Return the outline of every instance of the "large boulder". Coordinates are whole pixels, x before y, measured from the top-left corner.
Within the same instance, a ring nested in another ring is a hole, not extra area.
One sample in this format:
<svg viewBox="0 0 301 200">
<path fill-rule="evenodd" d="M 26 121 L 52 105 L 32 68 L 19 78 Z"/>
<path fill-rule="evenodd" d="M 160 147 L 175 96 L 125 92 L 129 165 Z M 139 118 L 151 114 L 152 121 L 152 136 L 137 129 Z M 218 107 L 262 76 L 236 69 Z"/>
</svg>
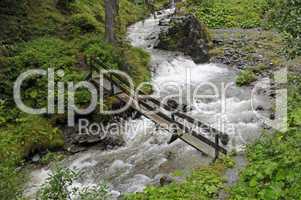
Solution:
<svg viewBox="0 0 301 200">
<path fill-rule="evenodd" d="M 185 15 L 187 16 L 175 17 L 171 18 L 169 23 L 169 27 L 164 31 L 159 34 L 159 40 L 155 46 L 155 48 L 172 51 L 181 51 L 186 55 L 190 55 L 194 62 L 199 63 L 204 63 L 208 62 L 210 58 L 209 56 L 210 38 L 206 26 L 201 23 L 192 15 Z"/>
</svg>

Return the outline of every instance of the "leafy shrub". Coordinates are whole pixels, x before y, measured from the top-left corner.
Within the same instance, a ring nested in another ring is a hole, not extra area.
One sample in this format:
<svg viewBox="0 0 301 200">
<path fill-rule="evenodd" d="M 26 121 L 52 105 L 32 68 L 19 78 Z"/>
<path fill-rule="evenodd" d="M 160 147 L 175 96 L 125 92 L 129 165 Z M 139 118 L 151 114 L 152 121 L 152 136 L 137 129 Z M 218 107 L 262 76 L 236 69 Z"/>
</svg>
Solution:
<svg viewBox="0 0 301 200">
<path fill-rule="evenodd" d="M 77 176 L 77 174 L 73 171 L 69 169 L 64 169 L 60 167 L 56 167 L 54 174 L 50 176 L 47 180 L 47 182 L 43 185 L 41 190 L 40 190 L 38 195 L 38 199 L 43 200 L 62 200 L 71 199 L 71 193 L 68 189 L 68 187 L 72 186 L 74 180 Z"/>
<path fill-rule="evenodd" d="M 298 199 L 300 196 L 301 176 L 300 153 L 301 134 L 300 129 L 291 129 L 286 133 L 278 133 L 274 136 L 266 135 L 252 147 L 248 150 L 248 158 L 250 163 L 246 170 L 241 174 L 241 178 L 237 185 L 232 190 L 232 199 Z"/>
<path fill-rule="evenodd" d="M 92 188 L 80 188 L 72 186 L 76 180 L 79 174 L 67 168 L 63 168 L 57 165 L 54 172 L 47 180 L 38 193 L 38 200 L 62 200 L 78 198 L 81 200 L 107 200 L 110 196 L 108 192 L 108 188 L 103 184 L 101 184 Z"/>
<path fill-rule="evenodd" d="M 256 80 L 256 77 L 253 71 L 249 70 L 242 70 L 239 74 L 237 78 L 236 79 L 236 83 L 238 86 L 242 86 L 247 85 Z"/>
<path fill-rule="evenodd" d="M 116 48 L 115 48 L 111 45 L 104 42 L 105 41 L 98 37 L 97 35 L 93 35 L 93 36 L 82 38 L 78 41 L 80 44 L 80 51 L 82 51 L 87 58 L 98 59 L 103 63 L 112 69 L 120 69 L 122 64 L 120 54 Z"/>
</svg>

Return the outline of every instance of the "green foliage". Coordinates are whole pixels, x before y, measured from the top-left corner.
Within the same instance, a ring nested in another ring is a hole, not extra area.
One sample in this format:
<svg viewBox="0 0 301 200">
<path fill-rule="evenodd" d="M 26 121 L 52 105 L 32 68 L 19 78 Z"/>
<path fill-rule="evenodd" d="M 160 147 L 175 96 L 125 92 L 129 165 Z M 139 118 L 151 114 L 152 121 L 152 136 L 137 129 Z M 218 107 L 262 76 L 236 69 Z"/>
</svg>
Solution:
<svg viewBox="0 0 301 200">
<path fill-rule="evenodd" d="M 301 126 L 301 92 L 300 94 L 301 88 L 301 76 L 296 74 L 289 76 L 288 98 L 288 122 L 290 126 L 290 127 Z"/>
<path fill-rule="evenodd" d="M 13 103 L 13 83 L 21 73 L 30 69 L 46 69 L 51 68 L 56 71 L 61 69 L 65 73 L 63 77 L 56 76 L 55 81 L 66 82 L 70 81 L 76 82 L 84 80 L 89 69 L 84 60 L 89 57 L 97 57 L 113 69 L 122 69 L 133 75 L 135 81 L 140 82 L 144 80 L 149 80 L 150 74 L 148 70 L 149 55 L 144 52 L 127 46 L 123 51 L 121 47 L 113 47 L 105 43 L 103 38 L 104 28 L 104 10 L 103 1 L 95 0 L 60 0 L 56 1 L 48 0 L 5 0 L 0 2 L 0 25 L 1 29 L 0 38 L 0 138 L 0 193 L 1 199 L 15 199 L 20 196 L 24 179 L 23 172 L 17 169 L 25 158 L 39 150 L 56 148 L 63 146 L 63 139 L 60 131 L 52 126 L 45 118 L 21 114 Z M 47 102 L 47 77 L 34 76 L 27 79 L 22 86 L 22 98 L 25 104 L 34 108 L 45 107 Z M 120 0 L 120 15 L 117 32 L 118 38 L 123 38 L 128 25 L 142 18 L 147 11 L 142 6 L 136 5 L 131 0 Z M 76 104 L 82 107 L 90 102 L 90 94 L 85 89 L 76 91 L 75 96 Z M 94 188 L 85 199 L 91 199 L 105 190 L 99 188 Z M 56 156 L 49 154 L 42 159 L 42 164 L 46 164 L 52 160 L 57 160 Z M 128 63 L 125 67 L 124 63 Z"/>
<path fill-rule="evenodd" d="M 231 190 L 231 199 L 237 200 L 240 199 L 262 199 L 266 200 L 283 199 L 299 199 L 301 194 L 301 173 L 301 157 L 300 153 L 301 149 L 301 127 L 300 111 L 301 105 L 301 82 L 300 75 L 289 75 L 288 107 L 289 129 L 286 133 L 264 134 L 264 136 L 248 149 L 248 155 L 249 165 L 242 173 L 239 182 Z"/>
<path fill-rule="evenodd" d="M 227 168 L 232 168 L 234 167 L 236 163 L 234 159 L 229 155 L 220 155 L 219 160 L 218 158 L 217 162 L 222 164 Z"/>
<path fill-rule="evenodd" d="M 101 184 L 92 188 L 84 188 L 82 189 L 72 186 L 75 182 L 79 174 L 67 168 L 63 168 L 57 165 L 54 172 L 47 180 L 38 193 L 38 198 L 36 199 L 43 200 L 63 200 L 70 199 L 76 197 L 82 200 L 106 200 L 110 197 L 107 186 L 103 184 Z"/>
<path fill-rule="evenodd" d="M 108 192 L 108 187 L 104 184 L 99 184 L 101 185 L 90 188 L 84 188 L 81 192 L 80 190 L 79 196 L 81 200 L 106 200 L 110 199 L 110 194 Z"/>
<path fill-rule="evenodd" d="M 186 181 L 179 183 L 172 183 L 169 185 L 162 187 L 152 187 L 154 186 L 147 187 L 143 193 L 130 194 L 125 197 L 125 200 L 155 200 L 159 199 L 170 200 L 178 200 L 185 199 L 189 200 L 198 199 L 213 199 L 217 197 L 218 192 L 223 186 L 223 181 L 220 174 L 222 170 L 221 166 L 216 165 L 209 168 L 204 168 L 194 171 L 190 177 L 188 177 Z"/>
<path fill-rule="evenodd" d="M 0 24 L 1 30 L 0 37 L 0 44 L 11 44 L 17 41 L 26 41 L 47 35 L 56 36 L 62 38 L 76 38 L 79 34 L 83 34 L 93 32 L 97 32 L 103 36 L 105 16 L 103 1 L 95 0 L 62 0 L 55 2 L 51 0 L 5 0 L 0 2 Z M 122 38 L 126 32 L 126 27 L 130 24 L 144 17 L 145 11 L 143 5 L 135 5 L 131 0 L 120 0 L 119 21 L 119 27 L 117 31 L 118 36 Z"/>
<path fill-rule="evenodd" d="M 286 53 L 291 59 L 301 55 L 301 41 L 300 37 L 301 33 L 301 21 L 298 20 L 301 13 L 301 4 L 300 0 L 256 0 L 252 1 L 244 0 L 189 0 L 186 4 L 186 10 L 191 13 L 192 13 L 211 28 L 252 28 L 261 27 L 269 29 L 272 28 L 276 28 L 282 32 L 287 45 L 285 49 Z"/>
<path fill-rule="evenodd" d="M 6 127 L 1 128 L 0 141 L 0 160 L 4 161 L 9 160 L 14 160 L 16 165 L 22 159 L 39 150 L 48 149 L 54 149 L 62 146 L 64 143 L 60 130 L 52 127 L 52 125 L 48 123 L 46 119 L 37 116 L 27 115 L 23 115 L 17 120 L 17 124 L 11 124 Z"/>
<path fill-rule="evenodd" d="M 25 182 L 26 178 L 25 174 L 17 169 L 13 160 L 11 160 L 5 162 L 1 161 L 0 168 L 0 195 L 2 200 L 11 200 L 20 198 L 22 195 L 22 186 Z"/>
<path fill-rule="evenodd" d="M 245 0 L 203 0 L 199 1 L 195 0 L 191 0 L 187 2 L 188 10 L 197 16 L 200 20 L 206 24 L 211 28 L 230 28 L 234 27 L 241 28 L 252 28 L 257 27 L 261 25 L 261 21 L 263 17 L 264 11 L 264 7 L 265 9 L 267 4 L 266 0 L 255 0 L 251 1 Z"/>
<path fill-rule="evenodd" d="M 1 29 L 0 38 L 0 44 L 11 44 L 17 41 L 27 40 L 44 35 L 50 34 L 55 35 L 59 34 L 61 29 L 66 21 L 66 17 L 56 8 L 55 3 L 51 0 L 5 0 L 0 2 L 0 25 Z"/>
<path fill-rule="evenodd" d="M 124 70 L 127 71 L 133 80 L 136 86 L 144 82 L 149 81 L 151 76 L 149 68 L 150 57 L 148 53 L 138 48 L 134 48 L 129 46 L 124 46 L 121 50 L 123 57 L 124 58 L 123 63 L 125 63 Z M 147 87 L 143 87 L 143 89 L 148 90 L 152 88 Z"/>
<path fill-rule="evenodd" d="M 270 8 L 267 13 L 268 22 L 267 26 L 272 27 L 276 27 L 281 31 L 285 33 L 285 37 L 288 44 L 286 50 L 289 56 L 294 58 L 301 55 L 301 37 L 300 39 L 301 31 L 301 22 L 299 18 L 301 14 L 301 0 L 268 0 L 268 7 Z"/>
<path fill-rule="evenodd" d="M 262 199 L 266 200 L 273 199 L 297 199 L 300 197 L 301 175 L 300 177 L 301 165 L 300 147 L 301 141 L 301 129 L 292 128 L 286 133 L 278 133 L 274 136 L 266 135 L 248 150 L 248 158 L 250 163 L 246 170 L 241 174 L 241 178 L 237 185 L 232 190 L 232 199 Z"/>
<path fill-rule="evenodd" d="M 91 35 L 88 37 L 81 37 L 74 43 L 79 43 L 80 45 L 80 50 L 86 58 L 97 59 L 101 60 L 102 63 L 108 66 L 112 69 L 120 69 L 122 65 L 120 53 L 117 48 L 115 48 L 111 45 L 104 42 L 105 41 L 98 37 L 100 36 L 95 35 Z"/>
<path fill-rule="evenodd" d="M 15 124 L 10 123 L 4 127 L 0 128 L 0 193 L 1 199 L 5 200 L 9 200 L 14 199 L 21 195 L 22 189 L 21 185 L 25 179 L 23 172 L 16 168 L 17 166 L 22 165 L 23 159 L 27 157 L 32 154 L 38 150 L 49 149 L 55 149 L 63 146 L 64 142 L 61 132 L 57 129 L 52 127 L 47 121 L 46 119 L 36 116 L 19 115 L 17 119 Z"/>
<path fill-rule="evenodd" d="M 21 73 L 27 70 L 40 68 L 41 69 L 46 69 L 51 68 L 56 71 L 60 69 L 64 70 L 65 74 L 63 78 L 56 76 L 55 81 L 60 81 L 65 82 L 70 81 L 74 81 L 74 82 L 83 80 L 85 74 L 78 69 L 74 68 L 76 64 L 76 59 L 75 55 L 77 51 L 71 44 L 67 43 L 60 39 L 52 38 L 39 38 L 39 39 L 20 44 L 15 50 L 14 55 L 7 57 L 8 63 L 3 69 L 0 82 L 1 84 L 0 91 L 6 94 L 6 99 L 10 99 L 14 96 L 12 95 L 14 82 Z M 22 96 L 26 105 L 36 108 L 46 107 L 47 101 L 47 92 L 48 76 L 34 76 L 36 77 L 31 77 L 22 84 Z M 84 104 L 86 100 L 82 102 L 77 102 Z"/>
<path fill-rule="evenodd" d="M 39 162 L 40 163 L 43 165 L 47 165 L 52 162 L 56 162 L 61 161 L 64 157 L 64 155 L 60 153 L 52 152 L 48 152 L 47 154 L 43 156 Z"/>
<path fill-rule="evenodd" d="M 43 200 L 61 200 L 70 199 L 71 195 L 72 195 L 70 191 L 68 189 L 72 184 L 77 175 L 75 172 L 69 169 L 64 169 L 60 167 L 57 167 L 54 172 L 54 174 L 50 176 L 47 180 L 47 182 L 43 185 L 41 190 L 40 190 L 38 195 L 38 199 Z"/>
<path fill-rule="evenodd" d="M 99 24 L 98 24 L 97 20 L 93 16 L 86 14 L 76 14 L 71 17 L 71 24 L 75 27 L 79 29 L 80 30 L 78 30 L 80 34 L 90 33 L 91 32 L 95 32 L 96 30 L 100 30 Z M 75 31 L 77 31 L 76 29 Z"/>
<path fill-rule="evenodd" d="M 170 1 L 168 0 L 158 0 L 154 1 L 154 6 L 156 10 L 163 9 L 161 8 L 168 7 L 170 5 Z"/>
<path fill-rule="evenodd" d="M 256 80 L 256 77 L 253 71 L 246 69 L 248 70 L 242 70 L 239 74 L 236 79 L 236 83 L 238 86 L 242 86 L 247 85 Z"/>
</svg>

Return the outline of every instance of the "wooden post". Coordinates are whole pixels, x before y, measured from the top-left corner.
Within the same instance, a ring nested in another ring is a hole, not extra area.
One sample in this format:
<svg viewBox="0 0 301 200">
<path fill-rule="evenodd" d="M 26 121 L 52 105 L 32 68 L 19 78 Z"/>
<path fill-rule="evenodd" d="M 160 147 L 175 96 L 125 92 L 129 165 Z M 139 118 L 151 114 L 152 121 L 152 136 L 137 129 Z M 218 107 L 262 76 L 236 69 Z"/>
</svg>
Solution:
<svg viewBox="0 0 301 200">
<path fill-rule="evenodd" d="M 111 89 L 111 95 L 113 96 L 115 93 L 114 89 L 114 85 L 112 81 L 111 82 L 110 80 L 111 85 L 110 83 L 111 87 L 110 85 Z M 113 78 L 112 74 L 110 74 L 110 79 L 112 80 Z"/>
<path fill-rule="evenodd" d="M 216 161 L 218 159 L 219 155 L 219 151 L 217 147 L 218 145 L 219 147 L 219 136 L 217 133 L 215 136 L 215 142 L 216 146 L 215 151 L 215 156 L 214 161 Z"/>
</svg>

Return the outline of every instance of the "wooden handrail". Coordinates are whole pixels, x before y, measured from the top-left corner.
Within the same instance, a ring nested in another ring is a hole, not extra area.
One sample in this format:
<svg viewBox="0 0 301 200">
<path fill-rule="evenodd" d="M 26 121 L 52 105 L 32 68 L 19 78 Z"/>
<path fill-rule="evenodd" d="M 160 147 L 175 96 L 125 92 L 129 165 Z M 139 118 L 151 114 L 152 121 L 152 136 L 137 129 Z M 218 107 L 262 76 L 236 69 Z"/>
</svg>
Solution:
<svg viewBox="0 0 301 200">
<path fill-rule="evenodd" d="M 203 142 L 211 146 L 215 149 L 217 150 L 216 155 L 218 155 L 218 152 L 223 152 L 221 153 L 227 154 L 227 150 L 223 147 L 218 144 L 218 139 L 219 135 L 223 135 L 225 134 L 216 129 L 207 125 L 206 124 L 187 115 L 181 112 L 177 111 L 174 112 L 173 115 L 177 116 L 183 119 L 188 121 L 190 123 L 195 124 L 200 128 L 209 132 L 209 131 L 213 131 L 215 134 L 215 142 L 214 142 L 202 135 L 197 133 L 196 131 L 192 130 L 181 123 L 172 119 L 165 114 L 159 111 L 160 112 L 156 112 L 156 115 L 171 123 L 173 123 L 187 134 L 191 134 Z M 105 74 L 103 74 L 103 76 L 118 87 L 125 93 L 129 95 L 134 93 L 133 89 L 129 88 L 128 86 L 122 79 L 118 74 L 111 75 L 109 76 Z M 157 106 L 161 107 L 170 112 L 174 110 L 174 109 L 167 105 L 162 103 L 157 99 L 149 96 L 144 99 L 149 100 L 152 102 Z M 136 99 L 136 101 L 147 109 L 149 109 L 147 110 L 154 109 L 144 101 L 140 99 Z M 99 60 L 97 61 L 102 63 L 96 63 L 102 65 L 103 70 L 104 69 L 108 69 L 110 68 L 100 61 Z M 93 65 L 90 65 L 91 69 L 91 73 L 94 69 L 100 70 Z M 147 94 L 142 91 L 141 92 L 142 96 Z"/>
</svg>

